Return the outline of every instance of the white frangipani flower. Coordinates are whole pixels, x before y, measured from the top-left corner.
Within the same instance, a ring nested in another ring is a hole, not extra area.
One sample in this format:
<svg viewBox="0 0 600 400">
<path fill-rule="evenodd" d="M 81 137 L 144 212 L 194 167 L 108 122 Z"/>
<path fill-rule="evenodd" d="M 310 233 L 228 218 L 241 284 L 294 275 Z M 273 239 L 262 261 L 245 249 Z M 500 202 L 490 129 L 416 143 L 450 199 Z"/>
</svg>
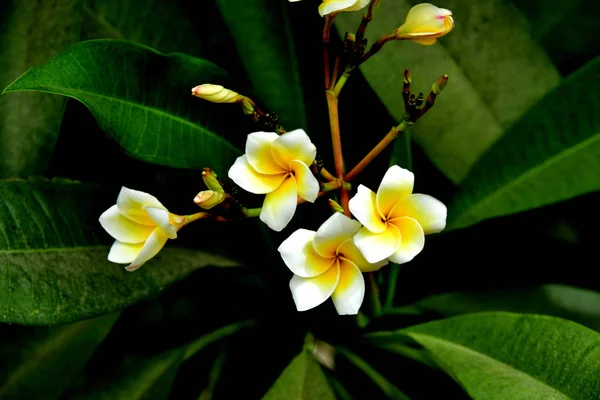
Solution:
<svg viewBox="0 0 600 400">
<path fill-rule="evenodd" d="M 99 221 L 103 228 L 116 240 L 110 250 L 108 257 L 109 261 L 122 264 L 130 264 L 125 270 L 134 271 L 142 266 L 146 262 L 157 254 L 164 246 L 167 240 L 177 238 L 177 231 L 185 225 L 186 217 L 172 214 L 153 196 L 143 192 L 122 187 L 117 200 L 117 204 L 111 207 L 100 216 Z"/>
<path fill-rule="evenodd" d="M 266 194 L 260 215 L 260 219 L 272 229 L 280 232 L 290 221 L 294 215 L 299 197 L 309 202 L 315 202 L 319 191 L 319 184 L 309 168 L 316 156 L 316 148 L 308 136 L 301 128 L 284 134 L 280 136 L 273 132 L 257 132 L 249 134 L 246 143 L 246 154 L 238 157 L 228 174 L 230 179 L 245 190 L 255 194 Z"/>
<path fill-rule="evenodd" d="M 354 244 L 352 237 L 361 229 L 361 224 L 357 221 L 351 219 L 340 213 L 334 213 L 329 219 L 324 222 L 316 232 L 304 229 L 297 230 L 280 245 L 278 249 L 285 263 L 294 274 L 290 282 L 290 287 L 294 301 L 299 311 L 309 310 L 321 304 L 331 297 L 339 315 L 356 314 L 361 306 L 364 297 L 365 285 L 362 272 L 368 272 L 377 270 L 387 263 L 387 260 L 374 264 L 367 261 Z"/>
<path fill-rule="evenodd" d="M 370 0 L 323 0 L 322 4 L 319 7 L 319 15 L 324 16 L 333 13 L 343 11 L 357 11 L 363 8 L 369 4 Z M 289 0 L 289 2 L 296 2 L 302 0 Z"/>
<path fill-rule="evenodd" d="M 368 262 L 376 262 L 387 259 L 398 264 L 407 262 L 413 259 L 424 248 L 424 235 L 439 232 L 445 228 L 447 212 L 446 206 L 438 200 L 430 196 L 422 194 L 412 194 L 414 181 L 414 176 L 412 172 L 395 165 L 389 168 L 380 185 L 376 194 L 363 185 L 359 186 L 356 195 L 349 201 L 349 208 L 353 215 L 364 225 L 354 238 L 354 242 Z"/>
</svg>

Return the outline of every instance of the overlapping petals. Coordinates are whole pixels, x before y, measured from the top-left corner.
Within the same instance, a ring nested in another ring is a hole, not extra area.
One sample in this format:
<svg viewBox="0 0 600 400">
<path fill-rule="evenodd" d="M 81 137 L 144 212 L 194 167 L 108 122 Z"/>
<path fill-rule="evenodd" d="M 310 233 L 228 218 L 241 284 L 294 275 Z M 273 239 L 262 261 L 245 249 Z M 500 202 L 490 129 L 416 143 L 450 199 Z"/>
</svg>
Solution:
<svg viewBox="0 0 600 400">
<path fill-rule="evenodd" d="M 387 259 L 377 263 L 369 263 L 355 246 L 352 238 L 361 228 L 360 223 L 347 217 L 340 213 L 336 213 L 326 220 L 316 232 L 303 229 L 299 229 L 291 235 L 282 243 L 278 249 L 285 263 L 294 275 L 290 282 L 290 287 L 294 301 L 299 311 L 309 310 L 321 304 L 331 297 L 335 307 L 340 315 L 357 314 L 364 298 L 365 286 L 362 272 L 377 270 L 387 263 Z"/>
<path fill-rule="evenodd" d="M 422 3 L 412 7 L 407 16 L 404 24 L 394 31 L 395 39 L 402 40 L 408 39 L 424 45 L 431 45 L 435 43 L 438 38 L 445 35 L 451 31 L 454 26 L 454 22 L 451 11 L 446 9 L 440 8 L 428 3 Z"/>
<path fill-rule="evenodd" d="M 392 166 L 387 171 L 376 194 L 361 184 L 358 188 L 357 194 L 349 201 L 349 209 L 363 226 L 354 237 L 354 243 L 368 263 L 376 263 L 388 259 L 396 263 L 404 263 L 411 260 L 422 251 L 424 244 L 424 235 L 439 232 L 445 228 L 447 212 L 445 205 L 438 200 L 430 196 L 422 194 L 412 194 L 414 179 L 414 175 L 409 171 L 398 166 Z"/>
<path fill-rule="evenodd" d="M 273 230 L 280 231 L 285 228 L 295 213 L 298 197 L 313 203 L 317 197 L 319 189 L 319 184 L 309 168 L 316 156 L 316 148 L 308 136 L 303 130 L 299 129 L 280 136 L 273 132 L 256 132 L 248 135 L 245 154 L 237 159 L 228 174 L 232 180 L 246 191 L 257 194 L 266 194 L 260 218 L 265 223 Z"/>
<path fill-rule="evenodd" d="M 157 254 L 164 246 L 167 240 L 176 238 L 178 230 L 182 227 L 185 218 L 171 213 L 152 195 L 142 192 L 122 187 L 117 200 L 117 204 L 110 208 L 101 215 L 99 221 L 102 226 L 115 240 L 108 256 L 109 261 L 117 263 L 130 264 L 125 270 L 133 271 L 139 268 L 146 262 Z"/>
<path fill-rule="evenodd" d="M 344 11 L 355 11 L 359 10 L 363 8 L 369 4 L 370 0 L 323 0 L 322 4 L 319 7 L 319 14 L 323 16 L 337 12 Z M 301 0 L 289 0 L 289 2 L 296 2 Z"/>
</svg>

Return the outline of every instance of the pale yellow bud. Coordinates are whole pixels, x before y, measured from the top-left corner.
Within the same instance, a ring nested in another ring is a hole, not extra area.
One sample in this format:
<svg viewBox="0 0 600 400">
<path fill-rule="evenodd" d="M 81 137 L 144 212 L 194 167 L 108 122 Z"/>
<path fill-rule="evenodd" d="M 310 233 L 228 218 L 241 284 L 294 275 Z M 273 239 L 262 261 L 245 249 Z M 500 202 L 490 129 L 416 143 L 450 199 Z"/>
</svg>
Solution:
<svg viewBox="0 0 600 400">
<path fill-rule="evenodd" d="M 242 101 L 244 97 L 237 93 L 220 85 L 208 84 L 205 84 L 194 87 L 192 90 L 192 95 L 214 103 L 238 103 Z"/>
<path fill-rule="evenodd" d="M 445 35 L 451 31 L 454 26 L 454 22 L 451 11 L 446 9 L 440 8 L 428 3 L 421 3 L 411 8 L 408 13 L 404 24 L 394 31 L 394 38 L 397 40 L 411 40 L 424 45 L 431 45 L 435 43 L 438 38 Z"/>
<path fill-rule="evenodd" d="M 211 190 L 205 190 L 207 191 L 202 191 L 198 193 L 194 199 L 194 203 L 204 209 L 209 210 L 214 207 L 220 204 L 225 200 L 226 194 L 222 192 L 219 192 Z"/>
</svg>

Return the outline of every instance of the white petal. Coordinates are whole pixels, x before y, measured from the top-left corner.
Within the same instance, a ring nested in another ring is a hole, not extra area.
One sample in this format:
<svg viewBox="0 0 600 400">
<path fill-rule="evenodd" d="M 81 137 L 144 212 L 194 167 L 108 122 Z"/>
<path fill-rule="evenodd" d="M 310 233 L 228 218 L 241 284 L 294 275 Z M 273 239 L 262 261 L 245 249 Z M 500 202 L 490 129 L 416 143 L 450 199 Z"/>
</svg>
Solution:
<svg viewBox="0 0 600 400">
<path fill-rule="evenodd" d="M 414 194 L 404 198 L 397 203 L 390 214 L 390 219 L 407 216 L 417 220 L 423 229 L 425 234 L 437 233 L 443 230 L 446 224 L 447 210 L 446 206 L 441 202 L 431 196 L 423 194 Z"/>
<path fill-rule="evenodd" d="M 169 239 L 173 239 L 177 238 L 177 228 L 171 224 L 170 219 L 170 215 L 169 211 L 163 208 L 151 207 L 144 207 L 144 208 L 148 214 L 156 224 L 163 232 Z"/>
<path fill-rule="evenodd" d="M 303 229 L 298 229 L 281 244 L 278 249 L 285 263 L 294 274 L 303 277 L 314 277 L 328 270 L 335 260 L 335 258 L 325 258 L 317 254 L 313 246 L 313 240 L 315 235 L 314 231 Z"/>
<path fill-rule="evenodd" d="M 154 228 L 153 226 L 139 224 L 122 215 L 116 204 L 102 214 L 99 219 L 101 225 L 112 237 L 118 241 L 128 243 L 137 243 L 144 242 L 152 232 Z"/>
<path fill-rule="evenodd" d="M 115 241 L 112 246 L 109 252 L 108 260 L 115 263 L 124 264 L 128 264 L 135 260 L 135 259 L 141 251 L 145 243 L 132 244 L 124 243 L 119 241 Z"/>
<path fill-rule="evenodd" d="M 369 230 L 375 233 L 380 233 L 386 230 L 386 223 L 382 221 L 382 219 L 377 209 L 376 202 L 376 194 L 363 185 L 359 185 L 357 192 L 349 201 L 349 208 L 353 215 Z"/>
<path fill-rule="evenodd" d="M 264 174 L 278 174 L 285 173 L 287 169 L 282 168 L 275 160 L 272 155 L 272 143 L 280 136 L 274 132 L 256 132 L 248 135 L 246 146 L 246 155 L 248 162 L 253 169 L 258 172 Z"/>
<path fill-rule="evenodd" d="M 340 271 L 339 267 L 336 263 L 324 273 L 312 278 L 305 278 L 294 275 L 290 281 L 290 289 L 298 311 L 305 311 L 313 308 L 321 304 L 327 300 L 335 290 L 339 280 Z"/>
<path fill-rule="evenodd" d="M 292 169 L 291 168 L 290 164 L 292 160 L 298 160 L 307 165 L 311 165 L 316 156 L 316 147 L 311 141 L 307 134 L 302 129 L 299 129 L 285 133 L 273 142 L 272 149 L 273 156 L 279 165 L 288 170 Z"/>
<path fill-rule="evenodd" d="M 276 190 L 266 195 L 260 215 L 260 219 L 272 229 L 276 231 L 280 231 L 284 229 L 291 220 L 295 212 L 297 204 L 297 190 L 295 178 L 290 175 Z"/>
<path fill-rule="evenodd" d="M 401 242 L 399 247 L 395 253 L 388 259 L 393 262 L 399 264 L 405 263 L 410 261 L 418 254 L 422 251 L 424 247 L 425 239 L 423 230 L 418 222 L 412 218 L 406 217 L 401 217 L 388 222 L 395 225 L 401 231 Z"/>
<path fill-rule="evenodd" d="M 278 188 L 281 183 L 285 178 L 287 174 L 271 175 L 261 174 L 254 170 L 248 162 L 247 157 L 244 155 L 237 158 L 233 166 L 229 169 L 228 174 L 229 178 L 233 180 L 238 186 L 251 193 L 258 194 L 264 194 L 269 193 Z"/>
<path fill-rule="evenodd" d="M 356 11 L 361 9 L 368 5 L 371 0 L 354 0 L 356 1 L 354 5 L 345 9 L 344 11 Z"/>
<path fill-rule="evenodd" d="M 312 203 L 317 199 L 319 188 L 319 183 L 308 166 L 301 161 L 297 160 L 291 160 L 290 166 L 296 179 L 297 184 L 298 196 L 307 201 Z"/>
<path fill-rule="evenodd" d="M 385 231 L 381 233 L 374 233 L 363 227 L 354 237 L 353 239 L 356 246 L 360 251 L 369 263 L 376 263 L 388 258 L 397 250 L 400 245 L 401 239 L 400 231 L 392 224 L 389 223 Z"/>
<path fill-rule="evenodd" d="M 335 307 L 339 315 L 353 315 L 357 314 L 363 301 L 365 292 L 365 284 L 363 275 L 357 266 L 349 260 L 339 259 L 340 277 L 335 290 L 331 296 Z"/>
<path fill-rule="evenodd" d="M 334 257 L 338 248 L 342 243 L 351 238 L 358 232 L 362 225 L 357 221 L 349 218 L 343 214 L 336 212 L 327 219 L 319 228 L 316 233 L 314 240 L 314 247 L 318 254 L 324 257 Z"/>
<path fill-rule="evenodd" d="M 156 255 L 164 246 L 167 242 L 168 238 L 158 226 L 152 233 L 144 244 L 141 250 L 137 256 L 132 262 L 126 269 L 128 271 L 134 271 L 141 267 L 145 263 Z"/>
<path fill-rule="evenodd" d="M 155 224 L 143 208 L 148 207 L 166 208 L 155 197 L 147 193 L 122 187 L 117 200 L 117 205 L 121 213 L 128 218 L 138 223 L 153 226 Z"/>
<path fill-rule="evenodd" d="M 342 257 L 351 261 L 363 272 L 368 272 L 377 271 L 390 262 L 386 259 L 375 263 L 369 263 L 364 257 L 360 251 L 356 246 L 353 239 L 349 239 L 344 242 L 338 247 L 337 252 L 338 256 Z"/>
<path fill-rule="evenodd" d="M 386 219 L 394 206 L 399 200 L 411 194 L 414 186 L 414 174 L 410 171 L 395 165 L 390 167 L 384 176 L 377 192 L 377 206 L 382 218 Z"/>
</svg>

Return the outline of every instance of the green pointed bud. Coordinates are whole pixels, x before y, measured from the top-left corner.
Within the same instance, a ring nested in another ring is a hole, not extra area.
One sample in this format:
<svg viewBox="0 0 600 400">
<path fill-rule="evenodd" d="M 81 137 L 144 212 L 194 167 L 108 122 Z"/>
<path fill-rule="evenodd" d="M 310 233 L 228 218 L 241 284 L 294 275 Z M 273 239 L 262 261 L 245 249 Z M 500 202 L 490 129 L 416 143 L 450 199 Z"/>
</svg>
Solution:
<svg viewBox="0 0 600 400">
<path fill-rule="evenodd" d="M 403 81 L 404 85 L 410 85 L 412 81 L 412 79 L 411 74 L 409 69 L 405 69 L 404 72 L 404 76 Z"/>
<path fill-rule="evenodd" d="M 256 113 L 255 108 L 255 103 L 249 98 L 244 96 L 242 99 L 241 103 L 242 109 L 245 115 L 252 115 Z"/>
<path fill-rule="evenodd" d="M 346 33 L 345 38 L 346 42 L 355 43 L 356 39 L 356 35 L 353 33 Z"/>
<path fill-rule="evenodd" d="M 448 75 L 446 74 L 439 77 L 436 82 L 432 85 L 431 90 L 436 96 L 440 94 L 443 91 L 447 84 L 448 80 Z"/>
<path fill-rule="evenodd" d="M 338 203 L 332 199 L 330 199 L 328 200 L 330 208 L 333 212 L 345 213 L 344 212 L 344 210 L 339 203 Z"/>
<path fill-rule="evenodd" d="M 202 191 L 198 193 L 194 199 L 194 203 L 206 210 L 209 210 L 214 207 L 220 204 L 225 200 L 226 194 L 223 192 L 219 192 L 211 190 L 205 190 L 207 191 Z"/>
<path fill-rule="evenodd" d="M 204 168 L 202 175 L 203 180 L 208 189 L 212 190 L 213 191 L 225 193 L 220 181 L 217 179 L 217 174 L 209 168 Z"/>
</svg>

